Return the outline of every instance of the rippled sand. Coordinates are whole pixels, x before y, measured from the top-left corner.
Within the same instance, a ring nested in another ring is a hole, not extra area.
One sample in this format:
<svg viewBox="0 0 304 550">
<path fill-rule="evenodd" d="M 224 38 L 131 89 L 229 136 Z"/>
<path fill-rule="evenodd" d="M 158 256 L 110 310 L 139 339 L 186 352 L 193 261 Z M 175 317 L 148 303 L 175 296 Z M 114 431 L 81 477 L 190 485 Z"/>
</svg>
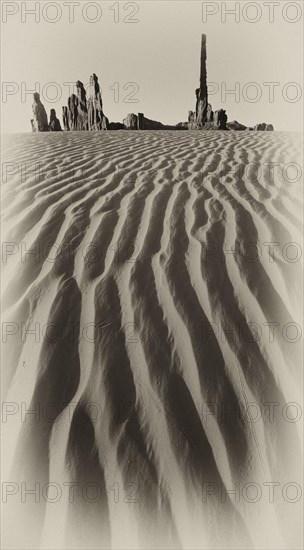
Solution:
<svg viewBox="0 0 304 550">
<path fill-rule="evenodd" d="M 4 141 L 3 196 L 3 369 L 5 457 L 2 480 L 8 482 L 5 508 L 9 533 L 4 541 L 7 548 L 302 548 L 299 524 L 302 500 L 297 497 L 301 479 L 301 397 L 302 227 L 301 135 L 273 132 L 121 132 L 63 133 L 7 136 Z M 37 501 L 25 491 L 35 488 Z"/>
</svg>

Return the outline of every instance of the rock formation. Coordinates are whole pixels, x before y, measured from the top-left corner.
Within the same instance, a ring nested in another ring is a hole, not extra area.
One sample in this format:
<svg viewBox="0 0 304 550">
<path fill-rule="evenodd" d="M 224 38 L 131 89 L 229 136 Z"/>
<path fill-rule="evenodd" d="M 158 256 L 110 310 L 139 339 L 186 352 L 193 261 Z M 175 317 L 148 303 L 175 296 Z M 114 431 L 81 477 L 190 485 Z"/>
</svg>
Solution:
<svg viewBox="0 0 304 550">
<path fill-rule="evenodd" d="M 74 131 L 78 129 L 77 127 L 78 111 L 78 102 L 77 98 L 75 94 L 72 94 L 68 99 L 68 122 L 70 130 L 70 131 Z"/>
<path fill-rule="evenodd" d="M 206 130 L 235 130 L 239 131 L 243 130 L 262 131 L 274 131 L 273 125 L 264 123 L 258 124 L 252 128 L 234 121 L 227 123 L 227 115 L 225 109 L 219 109 L 213 113 L 212 107 L 208 102 L 207 71 L 206 66 L 207 57 L 206 46 L 206 35 L 202 34 L 201 43 L 200 80 L 200 87 L 196 91 L 196 107 L 195 111 L 189 111 L 188 116 L 188 130 L 197 130 L 201 129 Z"/>
<path fill-rule="evenodd" d="M 253 127 L 247 127 L 244 125 L 234 120 L 235 121 L 228 122 L 227 124 L 227 128 L 228 130 L 241 131 L 246 131 L 244 130 L 251 131 L 274 131 L 274 128 L 272 124 L 270 124 L 260 123 Z"/>
<path fill-rule="evenodd" d="M 235 120 L 230 122 L 229 123 L 228 121 L 227 126 L 229 130 L 242 131 L 248 130 L 248 128 L 244 125 Z"/>
<path fill-rule="evenodd" d="M 144 114 L 142 113 L 138 113 L 137 122 L 137 126 L 138 130 L 143 130 L 144 128 Z"/>
<path fill-rule="evenodd" d="M 86 96 L 86 92 L 83 84 L 81 81 L 77 81 L 76 84 L 77 95 L 73 94 L 68 98 L 68 106 L 62 106 L 63 121 L 64 129 L 67 131 L 83 131 L 88 130 L 88 113 Z"/>
<path fill-rule="evenodd" d="M 200 87 L 196 91 L 196 112 L 195 110 L 196 118 L 196 124 L 197 128 L 202 128 L 207 121 L 207 113 L 211 111 L 212 113 L 212 109 L 208 109 L 208 99 L 207 76 L 207 71 L 206 64 L 207 58 L 206 39 L 206 35 L 203 34 L 201 38 L 201 47 L 200 80 Z"/>
<path fill-rule="evenodd" d="M 47 114 L 43 105 L 40 99 L 39 93 L 35 92 L 33 96 L 34 102 L 32 106 L 33 114 L 33 119 L 31 119 L 32 130 L 38 132 L 45 132 L 49 130 Z"/>
<path fill-rule="evenodd" d="M 109 122 L 106 116 L 104 115 L 103 111 L 102 96 L 101 98 L 100 86 L 98 82 L 98 78 L 95 73 L 90 77 L 90 96 L 88 100 L 88 122 L 89 130 L 107 130 L 109 126 Z"/>
<path fill-rule="evenodd" d="M 221 130 L 226 130 L 227 117 L 226 112 L 225 110 L 221 109 L 217 111 L 215 111 L 214 116 L 213 124 L 215 128 L 217 128 Z"/>
<path fill-rule="evenodd" d="M 274 128 L 272 124 L 260 123 L 253 128 L 254 131 L 274 131 Z"/>
<path fill-rule="evenodd" d="M 64 130 L 67 131 L 71 130 L 70 129 L 69 124 L 69 117 L 68 108 L 67 106 L 63 106 L 62 109 L 62 114 Z"/>
<path fill-rule="evenodd" d="M 176 125 L 165 125 L 160 122 L 149 119 L 145 117 L 143 113 L 133 114 L 135 113 L 130 113 L 124 118 L 123 123 L 123 128 L 127 130 L 184 130 L 188 129 L 188 122 L 181 122 Z M 110 125 L 110 129 L 115 129 L 111 123 Z"/>
<path fill-rule="evenodd" d="M 142 115 L 141 120 L 140 118 L 141 129 L 148 130 L 171 130 L 175 129 L 175 126 L 165 125 L 160 122 L 152 120 L 147 118 Z"/>
<path fill-rule="evenodd" d="M 49 131 L 62 131 L 60 122 L 58 118 L 56 117 L 56 113 L 55 109 L 51 109 L 50 114 L 50 120 L 49 127 Z"/>
<path fill-rule="evenodd" d="M 130 113 L 132 114 L 128 114 L 123 120 L 123 123 L 124 127 L 128 130 L 136 130 L 138 129 L 137 122 L 138 118 L 134 113 Z"/>
<path fill-rule="evenodd" d="M 201 49 L 200 72 L 200 87 L 196 91 L 196 107 L 195 112 L 189 111 L 188 121 L 188 125 L 189 129 L 203 129 L 206 125 L 206 123 L 213 123 L 213 114 L 211 105 L 208 102 L 207 72 L 206 63 L 207 59 L 206 40 L 206 35 L 203 34 L 201 40 Z"/>
<path fill-rule="evenodd" d="M 111 130 L 124 130 L 125 128 L 124 124 L 119 122 L 110 122 L 109 125 L 108 129 Z"/>
<path fill-rule="evenodd" d="M 68 99 L 68 105 L 62 107 L 63 126 L 65 131 L 77 131 L 124 130 L 211 130 L 231 130 L 274 131 L 272 124 L 261 123 L 253 127 L 248 127 L 236 121 L 227 123 L 227 114 L 223 108 L 213 112 L 212 107 L 208 102 L 206 34 L 201 36 L 200 79 L 200 84 L 196 91 L 196 102 L 195 111 L 188 111 L 188 122 L 180 122 L 175 125 L 168 125 L 146 118 L 143 113 L 129 113 L 122 122 L 109 122 L 108 118 L 104 115 L 102 97 L 98 78 L 94 72 L 90 79 L 90 86 L 88 96 L 82 82 L 78 80 L 76 84 L 76 94 L 72 94 Z M 34 117 L 31 121 L 32 131 L 60 131 L 61 127 L 55 111 L 51 110 L 50 124 L 48 125 L 47 116 L 38 93 L 34 93 L 33 111 Z"/>
<path fill-rule="evenodd" d="M 85 131 L 89 129 L 88 126 L 88 111 L 87 106 L 86 91 L 82 82 L 77 80 L 76 84 L 77 94 L 77 130 L 81 131 Z"/>
<path fill-rule="evenodd" d="M 212 107 L 208 102 L 207 71 L 206 64 L 207 58 L 206 37 L 203 33 L 201 41 L 201 50 L 200 73 L 200 87 L 196 91 L 196 107 L 195 111 L 189 111 L 188 118 L 188 126 L 189 130 L 196 130 L 200 129 L 213 130 L 213 129 L 226 130 L 227 115 L 225 110 L 221 109 L 213 113 Z"/>
<path fill-rule="evenodd" d="M 180 122 L 176 124 L 175 128 L 178 130 L 188 130 L 188 122 Z"/>
<path fill-rule="evenodd" d="M 90 91 L 88 99 L 83 83 L 77 80 L 76 85 L 77 95 L 73 94 L 68 98 L 68 105 L 62 107 L 63 124 L 65 131 L 107 130 L 109 126 L 109 121 L 105 116 L 102 109 L 102 99 L 97 76 L 94 73 L 90 78 Z"/>
</svg>

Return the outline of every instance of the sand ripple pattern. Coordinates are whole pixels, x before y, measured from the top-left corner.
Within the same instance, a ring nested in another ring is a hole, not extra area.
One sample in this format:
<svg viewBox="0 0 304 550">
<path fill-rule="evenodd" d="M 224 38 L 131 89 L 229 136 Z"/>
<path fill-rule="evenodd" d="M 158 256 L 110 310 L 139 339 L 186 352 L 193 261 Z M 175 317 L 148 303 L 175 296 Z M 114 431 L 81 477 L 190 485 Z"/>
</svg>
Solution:
<svg viewBox="0 0 304 550">
<path fill-rule="evenodd" d="M 297 530 L 301 502 L 292 502 L 294 488 L 287 492 L 286 484 L 300 484 L 301 423 L 287 420 L 298 415 L 301 395 L 301 336 L 302 220 L 301 136 L 287 133 L 219 132 L 120 132 L 8 135 L 3 148 L 7 176 L 2 184 L 3 260 L 3 314 L 5 367 L 3 371 L 4 402 L 13 404 L 3 428 L 7 444 L 5 480 L 31 488 L 38 482 L 40 499 L 8 497 L 7 514 L 13 525 L 12 548 L 300 548 Z M 40 495 L 50 482 L 60 495 L 52 502 Z M 274 503 L 269 496 L 275 482 Z M 37 414 L 25 414 L 26 407 Z"/>
</svg>

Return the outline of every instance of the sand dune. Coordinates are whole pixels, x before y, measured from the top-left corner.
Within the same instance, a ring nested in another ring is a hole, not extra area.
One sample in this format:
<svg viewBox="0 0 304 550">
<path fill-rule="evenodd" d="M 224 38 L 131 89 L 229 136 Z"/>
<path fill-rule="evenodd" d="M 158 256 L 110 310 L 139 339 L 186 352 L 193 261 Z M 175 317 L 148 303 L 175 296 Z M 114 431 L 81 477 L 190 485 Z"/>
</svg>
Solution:
<svg viewBox="0 0 304 550">
<path fill-rule="evenodd" d="M 11 531 L 5 548 L 301 548 L 298 524 L 302 501 L 298 491 L 301 481 L 301 403 L 302 221 L 301 136 L 275 132 L 118 132 L 9 135 L 4 142 L 3 221 L 3 335 L 4 365 L 2 378 L 6 413 L 3 428 L 6 451 L 3 480 L 8 482 L 5 509 Z M 35 488 L 38 495 L 28 495 L 26 490 Z M 25 414 L 25 409 L 35 410 L 37 414 Z"/>
</svg>

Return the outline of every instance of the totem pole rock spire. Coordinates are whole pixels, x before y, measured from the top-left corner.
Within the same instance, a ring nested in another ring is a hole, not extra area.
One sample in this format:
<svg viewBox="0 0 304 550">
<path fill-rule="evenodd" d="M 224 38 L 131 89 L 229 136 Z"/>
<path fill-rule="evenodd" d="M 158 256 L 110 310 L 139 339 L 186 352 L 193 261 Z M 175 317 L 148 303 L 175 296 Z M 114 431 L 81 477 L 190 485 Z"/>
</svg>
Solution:
<svg viewBox="0 0 304 550">
<path fill-rule="evenodd" d="M 206 67 L 207 59 L 206 38 L 206 34 L 202 34 L 201 41 L 201 55 L 200 84 L 200 93 L 201 99 L 205 99 L 207 106 L 208 104 L 208 98 L 207 77 L 207 65 Z"/>
<path fill-rule="evenodd" d="M 196 90 L 196 95 L 197 99 L 196 104 L 196 122 L 198 128 L 202 128 L 207 121 L 208 107 L 208 100 L 207 77 L 207 70 L 206 66 L 207 58 L 206 39 L 206 35 L 202 33 L 201 44 L 201 48 L 200 71 L 200 88 Z"/>
<path fill-rule="evenodd" d="M 207 70 L 207 42 L 206 35 L 202 33 L 201 40 L 200 74 L 200 87 L 196 89 L 196 106 L 195 111 L 189 111 L 188 120 L 188 127 L 190 130 L 194 130 L 207 129 L 205 130 L 221 129 L 225 130 L 226 128 L 227 117 L 226 113 L 223 109 L 213 112 L 212 107 L 208 102 Z"/>
</svg>

